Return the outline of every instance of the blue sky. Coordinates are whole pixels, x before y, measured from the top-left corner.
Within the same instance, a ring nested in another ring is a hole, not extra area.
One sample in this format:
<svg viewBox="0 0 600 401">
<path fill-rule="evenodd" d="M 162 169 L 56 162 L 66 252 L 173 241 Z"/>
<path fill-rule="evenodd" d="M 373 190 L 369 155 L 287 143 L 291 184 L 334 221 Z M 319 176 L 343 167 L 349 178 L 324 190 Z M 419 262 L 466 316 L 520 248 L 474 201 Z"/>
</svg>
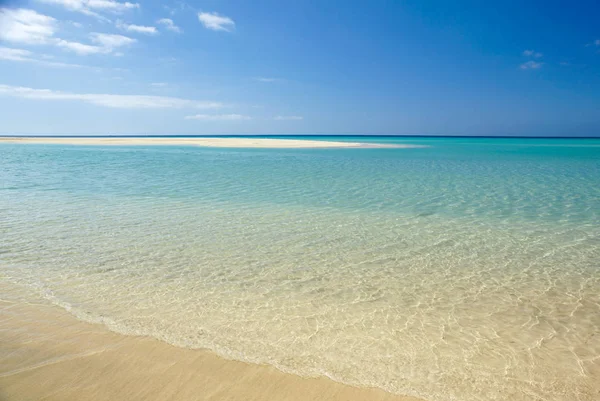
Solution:
<svg viewBox="0 0 600 401">
<path fill-rule="evenodd" d="M 43 0 L 0 2 L 0 134 L 345 134 L 526 135 L 600 136 L 600 3 L 580 1 L 339 1 L 223 0 L 189 1 Z"/>
</svg>

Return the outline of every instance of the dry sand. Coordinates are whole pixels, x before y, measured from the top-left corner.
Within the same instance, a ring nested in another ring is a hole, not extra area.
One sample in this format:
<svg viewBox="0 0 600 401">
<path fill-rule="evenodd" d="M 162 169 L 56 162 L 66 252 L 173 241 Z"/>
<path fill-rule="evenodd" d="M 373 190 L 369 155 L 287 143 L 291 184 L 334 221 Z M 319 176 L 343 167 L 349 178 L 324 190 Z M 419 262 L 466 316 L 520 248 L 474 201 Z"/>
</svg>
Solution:
<svg viewBox="0 0 600 401">
<path fill-rule="evenodd" d="M 244 148 L 403 148 L 418 147 L 413 145 L 384 144 L 352 142 L 286 139 L 251 138 L 197 138 L 139 137 L 108 137 L 100 138 L 82 137 L 62 138 L 40 137 L 0 137 L 0 143 L 48 144 L 79 145 L 119 145 L 123 146 L 138 145 L 165 145 L 178 146 L 185 145 L 211 147 Z"/>
<path fill-rule="evenodd" d="M 396 396 L 377 389 L 357 388 L 337 383 L 326 378 L 305 378 L 281 372 L 272 367 L 227 360 L 205 350 L 192 350 L 174 347 L 151 338 L 120 335 L 109 331 L 102 326 L 81 322 L 60 308 L 51 305 L 4 301 L 0 301 L 0 400 L 5 401 L 87 401 L 114 401 L 119 400 L 136 401 L 241 400 L 289 401 L 310 400 L 417 401 L 413 398 Z"/>
</svg>

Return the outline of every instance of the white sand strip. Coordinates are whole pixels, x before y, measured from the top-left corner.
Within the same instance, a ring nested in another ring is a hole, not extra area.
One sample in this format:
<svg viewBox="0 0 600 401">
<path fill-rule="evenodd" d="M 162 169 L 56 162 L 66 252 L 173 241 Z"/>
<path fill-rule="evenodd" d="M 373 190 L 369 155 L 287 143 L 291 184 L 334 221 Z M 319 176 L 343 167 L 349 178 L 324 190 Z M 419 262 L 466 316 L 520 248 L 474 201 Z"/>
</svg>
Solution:
<svg viewBox="0 0 600 401">
<path fill-rule="evenodd" d="M 193 137 L 189 138 L 149 137 L 105 137 L 101 138 L 93 137 L 74 137 L 70 138 L 40 137 L 0 137 L 0 143 L 45 144 L 84 145 L 118 145 L 122 146 L 139 145 L 163 145 L 178 146 L 185 145 L 211 147 L 236 148 L 405 148 L 422 147 L 417 145 L 387 144 L 353 142 L 287 139 L 253 138 L 223 138 Z"/>
</svg>

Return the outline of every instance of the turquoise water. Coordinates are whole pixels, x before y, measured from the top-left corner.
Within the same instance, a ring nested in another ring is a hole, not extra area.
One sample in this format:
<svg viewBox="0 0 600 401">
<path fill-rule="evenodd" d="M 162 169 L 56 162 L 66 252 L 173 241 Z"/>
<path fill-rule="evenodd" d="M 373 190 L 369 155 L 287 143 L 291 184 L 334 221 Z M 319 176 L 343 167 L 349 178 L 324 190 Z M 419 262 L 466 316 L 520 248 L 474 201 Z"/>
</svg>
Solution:
<svg viewBox="0 0 600 401">
<path fill-rule="evenodd" d="M 17 289 L 10 296 L 40 295 L 85 320 L 104 324 L 119 333 L 150 335 L 181 347 L 207 348 L 229 358 L 273 365 L 284 371 L 307 376 L 324 375 L 349 384 L 374 387 L 431 400 L 595 400 L 600 398 L 600 157 L 600 140 L 433 138 L 359 138 L 363 142 L 414 144 L 428 147 L 365 149 L 227 149 L 188 147 L 136 146 L 131 147 L 0 144 L 0 278 Z"/>
</svg>

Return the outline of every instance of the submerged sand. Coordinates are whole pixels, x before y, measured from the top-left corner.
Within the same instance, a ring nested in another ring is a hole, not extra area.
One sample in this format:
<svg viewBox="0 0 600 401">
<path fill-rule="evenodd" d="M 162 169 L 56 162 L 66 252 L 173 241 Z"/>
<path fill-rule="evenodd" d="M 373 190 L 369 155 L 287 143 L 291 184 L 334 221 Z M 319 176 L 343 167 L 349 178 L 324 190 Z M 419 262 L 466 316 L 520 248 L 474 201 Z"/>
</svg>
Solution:
<svg viewBox="0 0 600 401">
<path fill-rule="evenodd" d="M 396 396 L 377 389 L 357 388 L 337 383 L 326 378 L 304 378 L 281 372 L 272 367 L 227 360 L 208 351 L 178 348 L 151 338 L 126 336 L 111 332 L 102 326 L 82 322 L 56 306 L 0 300 L 0 401 L 28 400 L 63 401 L 107 401 L 122 400 L 135 401 L 240 400 L 269 400 L 286 401 L 313 400 L 416 401 L 416 398 Z"/>
<path fill-rule="evenodd" d="M 185 138 L 153 137 L 105 137 L 101 138 L 83 137 L 60 138 L 46 137 L 0 137 L 0 143 L 48 144 L 79 145 L 119 145 L 123 146 L 144 145 L 161 145 L 180 146 L 185 145 L 211 147 L 244 148 L 406 148 L 419 147 L 414 145 L 386 144 L 354 142 L 332 141 L 285 139 L 257 138 L 217 138 L 199 137 Z"/>
</svg>

